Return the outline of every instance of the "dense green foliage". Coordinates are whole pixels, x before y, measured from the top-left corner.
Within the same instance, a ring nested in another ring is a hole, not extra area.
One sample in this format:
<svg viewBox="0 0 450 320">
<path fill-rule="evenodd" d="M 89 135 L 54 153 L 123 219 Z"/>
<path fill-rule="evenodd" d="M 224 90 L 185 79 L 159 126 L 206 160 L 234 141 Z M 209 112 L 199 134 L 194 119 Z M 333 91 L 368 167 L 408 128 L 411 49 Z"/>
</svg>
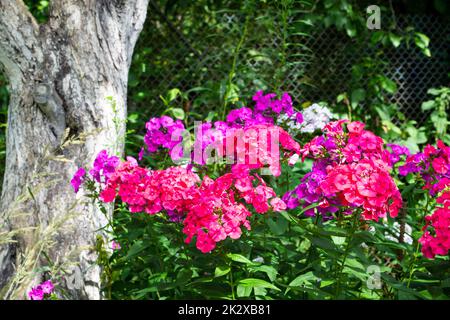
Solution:
<svg viewBox="0 0 450 320">
<path fill-rule="evenodd" d="M 119 205 L 114 213 L 113 236 L 122 247 L 109 258 L 107 245 L 99 240 L 99 251 L 104 253 L 100 261 L 105 267 L 105 293 L 112 299 L 244 299 L 248 298 L 265 299 L 449 299 L 450 262 L 447 257 L 438 257 L 436 261 L 430 261 L 421 255 L 417 241 L 420 236 L 424 213 L 430 212 L 432 204 L 426 193 L 414 184 L 403 184 L 398 180 L 405 201 L 409 204 L 402 216 L 383 224 L 358 222 L 357 215 L 324 222 L 319 218 L 304 218 L 299 211 L 279 214 L 257 215 L 257 221 L 253 223 L 251 232 L 246 232 L 238 241 L 226 240 L 210 254 L 203 254 L 192 245 L 185 245 L 180 224 L 170 222 L 165 215 L 130 214 L 125 206 Z M 292 188 L 308 168 L 307 164 L 299 167 L 295 175 L 290 177 L 283 175 L 276 180 L 286 182 L 279 184 L 277 194 L 285 193 L 289 181 Z M 411 236 L 414 240 L 413 244 L 395 241 L 385 236 L 397 237 L 400 231 L 405 238 Z M 394 223 L 413 226 L 413 230 L 404 234 Z"/>
<path fill-rule="evenodd" d="M 400 112 L 397 106 L 387 103 L 386 96 L 396 91 L 396 84 L 384 75 L 382 66 L 386 64 L 384 47 L 397 48 L 402 45 L 414 43 L 427 54 L 427 35 L 415 34 L 413 29 L 401 30 L 395 24 L 395 14 L 388 5 L 381 5 L 384 26 L 378 31 L 368 30 L 365 26 L 367 14 L 364 9 L 373 2 L 344 0 L 328 1 L 295 0 L 265 1 L 182 1 L 151 1 L 146 26 L 141 34 L 134 56 L 129 78 L 129 134 L 127 142 L 127 153 L 135 153 L 140 145 L 143 125 L 150 116 L 164 110 L 165 106 L 159 97 L 174 87 L 185 88 L 182 102 L 178 100 L 178 105 L 199 115 L 211 111 L 220 113 L 224 106 L 232 103 L 239 105 L 239 101 L 233 101 L 238 97 L 247 98 L 258 89 L 287 90 L 307 106 L 310 102 L 296 96 L 290 87 L 285 87 L 283 81 L 288 74 L 290 83 L 299 83 L 304 90 L 328 90 L 333 78 L 329 70 L 324 70 L 322 78 L 308 78 L 308 68 L 317 68 L 316 64 L 310 64 L 310 50 L 305 44 L 307 37 L 312 37 L 319 30 L 337 30 L 352 41 L 352 54 L 360 56 L 355 64 L 345 92 L 336 92 L 336 101 L 324 101 L 332 105 L 334 110 L 377 125 L 370 129 L 386 134 L 391 141 L 396 139 L 406 141 L 411 148 L 416 143 L 424 143 L 424 129 L 414 128 L 416 123 Z M 422 1 L 399 1 L 392 1 L 394 9 L 407 13 L 431 13 L 446 17 L 449 12 L 449 5 L 443 0 L 435 0 L 432 4 Z M 0 178 L 2 174 L 4 159 L 7 99 L 5 81 L 0 78 Z M 49 0 L 26 0 L 25 2 L 40 23 L 47 21 Z M 219 18 L 226 12 L 236 18 L 231 24 Z M 358 55 L 362 48 L 368 46 L 373 48 L 370 55 Z M 248 13 L 252 18 L 256 13 L 257 19 L 244 20 Z M 209 58 L 205 61 L 201 58 L 205 51 Z M 401 127 L 394 119 L 400 120 Z M 273 46 L 274 42 L 282 45 Z"/>
<path fill-rule="evenodd" d="M 420 50 L 424 56 L 431 56 L 428 37 L 410 28 L 403 30 L 396 25 L 390 4 L 381 7 L 383 15 L 390 17 L 380 31 L 367 30 L 365 9 L 372 1 L 335 0 L 331 1 L 290 0 L 270 1 L 152 1 L 149 9 L 149 21 L 137 45 L 129 78 L 129 108 L 126 154 L 135 156 L 143 144 L 144 123 L 152 116 L 183 111 L 185 122 L 202 119 L 219 120 L 232 107 L 243 106 L 255 91 L 262 89 L 279 93 L 291 89 L 285 86 L 287 76 L 304 90 L 322 88 L 327 80 L 327 73 L 320 80 L 306 77 L 310 63 L 310 49 L 303 43 L 318 30 L 336 30 L 353 43 L 354 53 L 360 54 L 352 69 L 346 92 L 336 92 L 335 100 L 326 102 L 335 113 L 350 119 L 363 121 L 386 141 L 402 143 L 415 152 L 427 142 L 434 143 L 435 136 L 450 144 L 447 115 L 450 98 L 449 88 L 429 88 L 430 100 L 423 103 L 420 107 L 431 116 L 422 128 L 387 99 L 397 91 L 397 84 L 386 76 L 386 52 L 404 46 Z M 450 297 L 450 263 L 448 257 L 441 257 L 432 263 L 420 254 L 417 240 L 420 236 L 424 214 L 429 213 L 432 205 L 428 196 L 410 176 L 398 182 L 407 207 L 398 221 L 412 226 L 413 245 L 386 240 L 385 235 L 394 233 L 393 223 L 361 225 L 351 217 L 324 222 L 319 219 L 305 218 L 298 212 L 258 216 L 251 233 L 244 234 L 239 241 L 226 240 L 211 254 L 205 255 L 185 243 L 179 225 L 160 215 L 130 214 L 123 204 L 117 204 L 111 224 L 114 238 L 123 246 L 110 257 L 103 239 L 98 239 L 99 262 L 104 268 L 105 294 L 112 299 L 246 298 L 269 299 L 330 299 L 334 298 L 391 299 L 441 299 Z M 0 78 L 0 178 L 3 173 L 5 142 L 7 95 L 4 80 Z M 293 188 L 311 164 L 307 162 L 296 168 L 295 175 L 279 177 L 276 192 L 281 194 Z M 429 10 L 443 14 L 450 12 L 446 1 L 435 1 L 431 9 L 422 7 L 421 1 L 413 1 L 408 9 L 414 12 Z M 26 1 L 40 22 L 46 21 L 48 1 Z M 380 266 L 382 288 L 371 290 L 366 285 L 378 279 L 367 269 L 373 265 Z M 158 35 L 179 29 L 178 40 L 173 43 L 158 43 Z M 218 18 L 225 12 L 238 19 L 238 23 L 229 24 Z M 205 49 L 213 53 L 211 60 L 198 64 Z M 314 103 L 295 96 L 299 108 Z M 191 46 L 191 54 L 185 56 L 180 47 Z M 147 163 L 150 167 L 163 159 L 149 159 Z M 404 1 L 393 1 L 397 8 L 401 8 Z M 273 41 L 281 43 L 274 48 Z"/>
<path fill-rule="evenodd" d="M 440 256 L 433 260 L 426 259 L 420 251 L 418 240 L 423 234 L 424 217 L 433 211 L 437 202 L 423 189 L 420 176 L 411 174 L 402 178 L 395 169 L 393 173 L 402 195 L 404 208 L 396 219 L 386 218 L 381 223 L 359 220 L 359 214 L 340 215 L 335 219 L 324 221 L 318 212 L 315 217 L 305 217 L 302 213 L 307 209 L 299 209 L 278 213 L 255 214 L 250 232 L 245 231 L 239 240 L 226 239 L 211 254 L 200 253 L 194 245 L 185 243 L 181 224 L 170 221 L 165 213 L 150 215 L 143 213 L 131 213 L 126 205 L 117 204 L 110 226 L 110 237 L 122 246 L 110 256 L 110 245 L 99 238 L 98 249 L 101 254 L 100 264 L 104 266 L 104 289 L 107 296 L 113 299 L 380 299 L 449 299 L 450 260 L 448 256 Z M 301 177 L 311 169 L 311 162 L 307 160 L 303 163 L 298 163 L 292 172 L 285 163 L 280 178 L 265 177 L 266 182 L 280 195 L 295 187 Z M 157 153 L 146 158 L 147 165 L 156 170 L 174 165 L 166 155 Z M 224 173 L 224 168 L 214 166 L 215 170 L 210 173 L 214 178 Z M 304 143 L 312 137 L 305 134 L 296 138 Z M 400 161 L 395 168 L 404 163 Z"/>
</svg>

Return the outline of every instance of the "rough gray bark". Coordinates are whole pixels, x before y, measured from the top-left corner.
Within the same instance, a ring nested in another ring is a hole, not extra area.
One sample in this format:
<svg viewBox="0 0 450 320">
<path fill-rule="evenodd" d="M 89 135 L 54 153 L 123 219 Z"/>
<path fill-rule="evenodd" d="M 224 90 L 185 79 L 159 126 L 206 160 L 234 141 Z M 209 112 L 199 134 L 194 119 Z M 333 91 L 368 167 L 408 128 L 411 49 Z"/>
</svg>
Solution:
<svg viewBox="0 0 450 320">
<path fill-rule="evenodd" d="M 120 152 L 123 148 L 122 133 L 113 122 L 126 120 L 126 96 L 128 72 L 135 43 L 145 20 L 148 0 L 63 0 L 51 1 L 49 22 L 39 26 L 21 0 L 0 0 L 0 64 L 9 81 L 10 100 L 8 118 L 6 166 L 0 205 L 0 215 L 10 230 L 31 226 L 45 226 L 53 219 L 65 215 L 77 200 L 69 182 L 76 169 L 80 166 L 89 167 L 98 151 L 112 148 Z M 76 265 L 70 269 L 63 283 L 71 298 L 99 299 L 99 268 L 95 266 L 95 230 L 105 225 L 105 218 L 93 205 L 84 202 L 76 205 L 77 216 L 69 222 L 73 228 L 58 232 L 55 239 L 58 244 L 47 253 L 54 262 L 60 260 L 74 250 L 89 247 L 76 255 Z M 0 290 L 11 277 L 21 253 L 36 242 L 31 233 L 22 233 L 14 245 L 0 247 Z M 18 196 L 46 183 L 46 186 L 20 205 L 20 212 L 32 213 L 25 217 L 12 217 L 8 215 Z M 70 129 L 71 138 L 91 132 L 81 144 L 70 144 L 62 149 L 61 142 L 66 129 Z M 117 105 L 115 113 L 105 99 L 112 96 Z M 70 160 L 61 162 L 61 157 Z"/>
</svg>

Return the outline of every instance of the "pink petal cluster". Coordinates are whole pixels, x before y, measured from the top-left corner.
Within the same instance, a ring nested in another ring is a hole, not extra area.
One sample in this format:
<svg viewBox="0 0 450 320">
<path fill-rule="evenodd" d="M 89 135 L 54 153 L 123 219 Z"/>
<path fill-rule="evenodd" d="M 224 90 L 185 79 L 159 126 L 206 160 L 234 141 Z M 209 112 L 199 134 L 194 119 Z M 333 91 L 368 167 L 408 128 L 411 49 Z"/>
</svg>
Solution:
<svg viewBox="0 0 450 320">
<path fill-rule="evenodd" d="M 106 186 L 100 194 L 100 198 L 105 202 L 112 202 L 115 198 L 117 193 L 123 202 L 127 203 L 131 212 L 145 212 L 149 214 L 154 214 L 164 210 L 184 212 L 189 205 L 193 198 L 193 193 L 196 185 L 201 180 L 194 172 L 182 167 L 173 167 L 163 170 L 158 170 L 152 171 L 145 168 L 139 167 L 136 161 L 127 161 L 120 164 L 110 178 Z"/>
<path fill-rule="evenodd" d="M 51 280 L 48 280 L 31 289 L 28 293 L 29 298 L 32 300 L 42 300 L 44 299 L 46 295 L 50 295 L 53 291 L 54 290 L 54 286 Z"/>
<path fill-rule="evenodd" d="M 80 185 L 84 182 L 86 173 L 85 169 L 81 167 L 76 172 L 70 182 L 76 194 L 79 190 Z"/>
<path fill-rule="evenodd" d="M 274 126 L 274 121 L 280 114 L 284 114 L 294 117 L 298 123 L 304 122 L 301 112 L 295 112 L 292 104 L 292 100 L 288 93 L 283 93 L 279 100 L 274 93 L 264 94 L 263 91 L 259 91 L 252 97 L 255 104 L 253 109 L 245 107 L 231 110 L 227 116 L 226 121 L 206 122 L 195 128 L 194 151 L 191 155 L 191 160 L 196 163 L 202 165 L 207 164 L 207 159 L 203 158 L 204 150 L 213 144 L 217 148 L 227 136 L 235 134 L 235 129 L 249 129 L 261 125 L 270 126 Z M 183 138 L 181 133 L 186 129 L 180 120 L 175 120 L 167 116 L 159 118 L 151 118 L 146 124 L 147 131 L 144 140 L 146 146 L 146 150 L 142 149 L 139 155 L 139 159 L 141 159 L 145 151 L 153 153 L 162 148 L 168 149 L 172 160 L 177 160 L 183 157 L 183 152 L 182 148 L 177 148 L 183 144 Z"/>
<path fill-rule="evenodd" d="M 280 146 L 285 150 L 285 156 L 289 157 L 300 152 L 300 146 L 285 130 L 278 126 L 263 124 L 259 124 L 240 129 L 230 130 L 227 134 L 223 141 L 223 151 L 226 155 L 228 159 L 232 158 L 234 164 L 245 164 L 253 168 L 259 168 L 267 166 L 274 176 L 278 176 L 281 174 L 280 159 L 280 154 L 279 150 Z"/>
<path fill-rule="evenodd" d="M 278 117 L 281 114 L 285 114 L 288 116 L 295 116 L 297 122 L 299 123 L 303 122 L 303 118 L 301 112 L 295 112 L 292 103 L 292 99 L 288 93 L 283 93 L 280 99 L 276 99 L 277 94 L 273 93 L 264 94 L 264 91 L 259 91 L 253 96 L 252 100 L 256 103 L 253 109 L 245 107 L 238 109 L 234 109 L 230 111 L 226 118 L 226 122 L 229 127 L 236 128 L 241 128 L 261 124 L 274 124 L 274 118 Z"/>
<path fill-rule="evenodd" d="M 425 232 L 419 240 L 422 245 L 422 252 L 425 257 L 432 259 L 437 255 L 446 255 L 450 250 L 450 191 L 446 190 L 442 195 L 437 198 L 437 202 L 443 206 L 436 208 L 433 214 L 425 217 L 426 223 L 425 227 L 423 228 Z M 431 234 L 429 229 L 433 230 L 434 235 Z"/>
<path fill-rule="evenodd" d="M 121 248 L 121 247 L 120 243 L 116 242 L 117 241 L 112 241 L 111 244 L 111 249 L 115 251 L 116 250 L 120 250 Z"/>
<path fill-rule="evenodd" d="M 294 111 L 292 103 L 292 99 L 288 93 L 283 93 L 281 99 L 275 99 L 277 94 L 272 93 L 266 94 L 266 96 L 262 90 L 257 92 L 252 98 L 255 103 L 255 107 L 254 109 L 256 113 L 265 114 L 263 113 L 272 112 L 278 115 L 281 113 L 285 113 L 289 116 L 293 115 Z"/>
<path fill-rule="evenodd" d="M 241 235 L 241 224 L 250 230 L 250 224 L 247 218 L 252 215 L 249 210 L 242 204 L 236 202 L 234 192 L 230 190 L 232 181 L 230 176 L 223 176 L 214 181 L 208 177 L 205 177 L 198 191 L 199 193 L 196 201 L 188 211 L 184 224 L 183 232 L 187 235 L 186 242 L 189 243 L 195 235 L 197 236 L 196 243 L 197 248 L 204 253 L 208 252 L 214 249 L 217 242 L 221 241 L 229 237 L 233 239 L 238 239 Z"/>
<path fill-rule="evenodd" d="M 115 172 L 115 169 L 121 160 L 115 156 L 109 156 L 106 150 L 103 150 L 99 152 L 94 161 L 93 168 L 88 172 L 94 180 L 100 183 L 106 183 L 111 175 Z M 71 180 L 71 183 L 74 189 L 76 194 L 79 190 L 80 185 L 84 183 L 86 179 L 86 170 L 81 167 L 76 172 Z"/>
<path fill-rule="evenodd" d="M 181 167 L 171 167 L 167 169 L 152 171 L 138 166 L 136 161 L 128 160 L 118 165 L 115 171 L 110 177 L 99 197 L 105 202 L 112 202 L 118 194 L 122 201 L 128 205 L 131 212 L 145 212 L 151 214 L 165 211 L 173 221 L 183 221 L 184 227 L 183 231 L 187 236 L 186 242 L 190 242 L 195 235 L 197 248 L 203 252 L 208 252 L 215 248 L 217 242 L 229 237 L 236 240 L 241 234 L 241 225 L 250 230 L 250 224 L 247 219 L 251 213 L 244 203 L 252 206 L 257 213 L 264 213 L 269 210 L 280 211 L 287 207 L 282 200 L 276 197 L 274 190 L 266 185 L 259 176 L 251 174 L 248 166 L 240 164 L 234 166 L 231 173 L 226 174 L 214 180 L 205 176 L 202 182 L 197 174 L 188 169 Z"/>
<path fill-rule="evenodd" d="M 340 120 L 328 123 L 324 129 L 324 135 L 316 137 L 310 142 L 304 146 L 300 152 L 303 158 L 309 157 L 314 160 L 312 172 L 304 176 L 298 187 L 292 191 L 288 192 L 283 198 L 291 209 L 301 204 L 302 200 L 305 207 L 313 203 L 320 203 L 319 212 L 325 216 L 342 208 L 347 212 L 360 207 L 363 211 L 362 217 L 367 220 L 377 220 L 389 213 L 391 217 L 396 217 L 402 205 L 402 201 L 400 193 L 390 174 L 390 153 L 383 148 L 383 140 L 371 132 L 364 129 L 364 124 L 360 122 L 348 122 L 348 120 Z"/>
<path fill-rule="evenodd" d="M 145 142 L 147 151 L 151 153 L 158 151 L 159 148 L 164 148 L 169 149 L 172 156 L 176 156 L 180 157 L 183 155 L 172 155 L 172 149 L 182 141 L 182 133 L 185 129 L 183 122 L 180 120 L 175 120 L 168 116 L 163 116 L 159 118 L 155 117 L 150 119 L 146 124 L 147 133 L 144 137 L 144 142 Z M 140 156 L 141 158 L 145 150 L 142 150 Z"/>
<path fill-rule="evenodd" d="M 437 143 L 437 147 L 430 145 L 425 146 L 424 151 L 408 156 L 405 164 L 399 167 L 399 173 L 402 175 L 406 175 L 410 173 L 414 173 L 419 174 L 421 178 L 425 181 L 424 189 L 429 191 L 432 196 L 436 195 L 450 185 L 450 147 L 446 146 L 442 141 L 438 140 Z"/>
<path fill-rule="evenodd" d="M 340 201 L 341 205 L 347 207 L 361 207 L 363 210 L 362 217 L 366 220 L 372 220 L 377 221 L 381 218 L 386 217 L 388 211 L 391 217 L 396 217 L 402 205 L 402 201 L 401 196 L 397 187 L 387 170 L 380 166 L 370 159 L 364 159 L 348 164 L 337 164 L 327 167 L 327 175 L 320 185 L 319 188 L 327 198 L 337 197 Z"/>
<path fill-rule="evenodd" d="M 120 159 L 116 156 L 109 156 L 106 150 L 101 150 L 94 161 L 93 168 L 89 172 L 90 174 L 97 182 L 107 182 L 110 176 L 114 173 L 116 168 L 120 161 Z M 103 181 L 102 181 L 101 177 L 104 177 Z"/>
<path fill-rule="evenodd" d="M 186 242 L 189 243 L 195 235 L 197 238 L 196 245 L 198 249 L 204 253 L 211 251 L 216 247 L 216 243 L 229 237 L 233 239 L 237 239 L 242 235 L 241 226 L 243 226 L 250 231 L 250 224 L 248 220 L 251 214 L 244 204 L 238 201 L 240 199 L 250 205 L 259 213 L 264 213 L 271 209 L 274 211 L 282 211 L 287 207 L 282 200 L 276 197 L 274 190 L 266 185 L 262 179 L 257 176 L 251 175 L 248 166 L 242 165 L 237 165 L 233 167 L 232 172 L 213 180 L 208 177 L 204 178 L 198 190 L 197 197 L 188 210 L 184 225 L 183 231 L 187 236 Z"/>
</svg>

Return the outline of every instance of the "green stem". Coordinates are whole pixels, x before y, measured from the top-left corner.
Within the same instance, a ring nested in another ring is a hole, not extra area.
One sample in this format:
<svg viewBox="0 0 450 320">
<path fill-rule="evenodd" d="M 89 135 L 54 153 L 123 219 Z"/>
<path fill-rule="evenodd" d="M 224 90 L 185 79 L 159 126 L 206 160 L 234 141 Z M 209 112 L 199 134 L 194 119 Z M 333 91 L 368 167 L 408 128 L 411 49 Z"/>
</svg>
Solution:
<svg viewBox="0 0 450 320">
<path fill-rule="evenodd" d="M 223 106 L 222 117 L 223 121 L 225 119 L 226 111 L 227 106 L 229 97 L 228 96 L 229 89 L 231 86 L 233 78 L 235 73 L 237 61 L 239 54 L 241 48 L 243 44 L 247 34 L 248 24 L 250 15 L 247 15 L 244 26 L 243 32 L 241 37 L 236 47 L 234 52 L 232 66 L 228 75 L 227 87 L 226 90 L 223 102 Z"/>
<path fill-rule="evenodd" d="M 352 108 L 350 104 L 351 103 L 347 103 L 348 115 L 349 121 L 352 121 Z"/>
<path fill-rule="evenodd" d="M 234 284 L 232 268 L 231 262 L 230 264 L 229 281 L 231 289 L 232 299 L 232 300 L 236 300 L 235 294 L 234 291 L 235 291 L 234 288 Z"/>
<path fill-rule="evenodd" d="M 417 244 L 416 249 L 413 260 L 409 269 L 409 275 L 407 283 L 407 288 L 411 287 L 410 286 L 411 280 L 412 282 L 412 277 L 414 273 L 415 269 L 415 265 L 417 258 L 419 255 L 420 244 L 418 241 Z"/>
<path fill-rule="evenodd" d="M 309 265 L 311 260 L 312 254 L 312 249 L 311 247 L 308 251 L 308 256 L 306 262 L 306 266 L 305 266 L 307 269 Z M 315 227 L 317 227 L 319 220 L 321 217 L 320 213 L 315 209 L 314 209 L 316 212 L 315 222 L 314 223 Z"/>
<path fill-rule="evenodd" d="M 407 286 L 409 289 L 412 279 L 413 275 L 415 271 L 415 265 L 419 256 L 420 247 L 420 243 L 418 241 L 416 247 L 416 248 L 412 262 L 409 268 L 409 273 L 407 282 Z M 429 204 L 430 196 L 427 192 L 426 194 L 426 198 L 425 211 L 425 215 L 428 214 L 428 208 Z M 422 222 L 425 219 L 421 219 Z"/>
<path fill-rule="evenodd" d="M 159 301 L 160 299 L 161 301 L 161 297 L 158 289 L 156 286 L 156 293 Z M 152 275 L 153 277 L 153 274 L 150 268 L 148 269 L 151 277 Z"/>
<path fill-rule="evenodd" d="M 341 264 L 338 269 L 336 277 L 337 281 L 336 282 L 336 287 L 335 298 L 336 300 L 339 296 L 341 288 L 341 283 L 343 270 L 345 266 L 345 263 L 351 248 L 351 243 L 356 230 L 358 225 L 359 213 L 359 212 L 355 214 L 353 218 L 351 232 L 348 240 L 346 246 L 343 256 Z"/>
</svg>

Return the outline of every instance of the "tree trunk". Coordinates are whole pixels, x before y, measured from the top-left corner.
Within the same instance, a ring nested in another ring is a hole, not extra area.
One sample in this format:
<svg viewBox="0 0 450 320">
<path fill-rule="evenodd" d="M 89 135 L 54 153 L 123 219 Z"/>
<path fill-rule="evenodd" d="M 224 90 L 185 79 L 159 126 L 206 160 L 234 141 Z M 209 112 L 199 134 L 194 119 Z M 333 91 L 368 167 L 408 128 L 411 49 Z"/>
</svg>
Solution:
<svg viewBox="0 0 450 320">
<path fill-rule="evenodd" d="M 11 283 L 12 277 L 31 250 L 40 258 L 34 270 L 49 263 L 45 255 L 53 263 L 64 263 L 66 274 L 58 285 L 66 290 L 69 298 L 84 299 L 99 299 L 99 267 L 95 265 L 96 259 L 95 248 L 96 230 L 106 225 L 105 216 L 90 202 L 86 202 L 80 194 L 76 195 L 70 185 L 70 179 L 79 166 L 90 167 L 97 152 L 103 149 L 122 154 L 126 114 L 126 100 L 128 73 L 134 46 L 145 19 L 148 0 L 60 0 L 51 2 L 49 21 L 43 25 L 38 25 L 21 0 L 0 0 L 0 62 L 9 81 L 10 100 L 8 118 L 6 164 L 0 208 L 4 229 L 15 231 L 28 227 L 39 228 L 18 233 L 16 237 L 17 242 L 0 248 L 0 289 Z M 55 244 L 49 248 L 35 248 L 48 233 Z M 53 233 L 54 221 L 64 220 L 67 215 L 74 216 Z M 69 260 L 75 263 L 70 266 L 66 265 Z"/>
</svg>

